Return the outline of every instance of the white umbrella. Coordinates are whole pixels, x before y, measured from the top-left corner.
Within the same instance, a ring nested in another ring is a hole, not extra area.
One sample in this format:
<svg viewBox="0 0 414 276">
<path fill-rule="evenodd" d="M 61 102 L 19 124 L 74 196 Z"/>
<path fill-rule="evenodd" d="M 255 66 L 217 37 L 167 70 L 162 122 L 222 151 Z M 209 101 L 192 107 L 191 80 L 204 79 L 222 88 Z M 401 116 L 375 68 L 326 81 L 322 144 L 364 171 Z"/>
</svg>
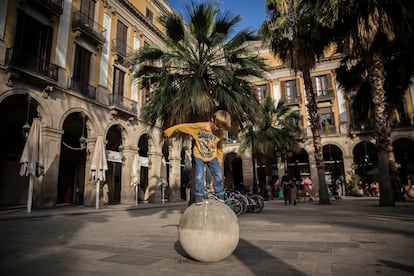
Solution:
<svg viewBox="0 0 414 276">
<path fill-rule="evenodd" d="M 21 166 L 19 174 L 21 176 L 29 176 L 29 186 L 27 208 L 27 212 L 30 213 L 31 212 L 32 202 L 33 189 L 34 177 L 38 177 L 44 174 L 44 162 L 43 157 L 42 136 L 42 132 L 40 119 L 34 117 L 30 130 L 23 152 L 21 156 L 20 161 Z"/>
<path fill-rule="evenodd" d="M 99 196 L 100 182 L 106 180 L 106 172 L 108 169 L 106 154 L 105 147 L 102 136 L 98 136 L 95 145 L 92 157 L 91 163 L 90 174 L 90 178 L 96 181 L 96 209 L 100 208 L 99 207 Z"/>
<path fill-rule="evenodd" d="M 135 187 L 135 203 L 138 204 L 139 202 L 139 161 L 139 157 L 138 153 L 136 153 L 132 164 L 131 179 L 131 186 Z"/>
<path fill-rule="evenodd" d="M 166 188 L 168 184 L 167 177 L 167 166 L 166 161 L 164 157 L 162 157 L 160 172 L 160 184 L 162 191 L 162 203 L 166 202 L 165 201 L 165 188 Z"/>
</svg>

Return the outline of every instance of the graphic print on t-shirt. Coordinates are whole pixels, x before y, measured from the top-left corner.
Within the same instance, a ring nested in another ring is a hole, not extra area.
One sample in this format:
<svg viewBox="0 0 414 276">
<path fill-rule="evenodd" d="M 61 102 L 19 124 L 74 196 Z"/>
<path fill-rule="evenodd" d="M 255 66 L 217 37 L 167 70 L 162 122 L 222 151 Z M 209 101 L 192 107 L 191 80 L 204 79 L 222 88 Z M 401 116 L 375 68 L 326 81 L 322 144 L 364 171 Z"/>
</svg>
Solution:
<svg viewBox="0 0 414 276">
<path fill-rule="evenodd" d="M 215 141 L 218 137 L 212 133 L 205 132 L 203 131 L 198 131 L 199 148 L 201 156 L 206 157 L 211 157 L 216 149 L 216 146 Z"/>
</svg>

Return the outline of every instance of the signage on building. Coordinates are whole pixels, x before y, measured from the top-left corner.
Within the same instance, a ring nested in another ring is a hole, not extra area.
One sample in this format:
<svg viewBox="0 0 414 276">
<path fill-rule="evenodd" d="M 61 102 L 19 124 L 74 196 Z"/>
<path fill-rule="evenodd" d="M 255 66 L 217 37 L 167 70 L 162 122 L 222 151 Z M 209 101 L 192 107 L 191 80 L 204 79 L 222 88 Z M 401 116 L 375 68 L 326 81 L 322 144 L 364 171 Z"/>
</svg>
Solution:
<svg viewBox="0 0 414 276">
<path fill-rule="evenodd" d="M 140 166 L 144 167 L 148 167 L 149 165 L 149 161 L 148 157 L 144 157 L 140 156 L 139 158 Z"/>
<path fill-rule="evenodd" d="M 107 150 L 106 149 L 107 161 L 112 162 L 118 163 L 122 163 L 122 153 L 117 151 Z"/>
</svg>

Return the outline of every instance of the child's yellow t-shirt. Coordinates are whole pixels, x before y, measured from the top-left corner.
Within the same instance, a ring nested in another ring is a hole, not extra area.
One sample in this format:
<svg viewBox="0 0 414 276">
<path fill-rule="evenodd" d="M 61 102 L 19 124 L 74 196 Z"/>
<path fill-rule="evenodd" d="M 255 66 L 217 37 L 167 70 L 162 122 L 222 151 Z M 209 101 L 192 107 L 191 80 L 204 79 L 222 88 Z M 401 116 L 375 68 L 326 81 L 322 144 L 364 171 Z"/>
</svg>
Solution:
<svg viewBox="0 0 414 276">
<path fill-rule="evenodd" d="M 222 143 L 222 135 L 223 135 L 221 130 L 216 131 L 206 130 L 206 126 L 209 122 L 200 122 L 196 123 L 191 123 L 179 124 L 171 127 L 165 130 L 164 133 L 169 138 L 173 133 L 177 131 L 191 135 L 195 141 L 195 145 L 193 151 L 194 157 L 198 158 L 204 161 L 204 162 L 208 162 L 217 157 L 220 164 L 222 163 L 223 154 Z"/>
</svg>

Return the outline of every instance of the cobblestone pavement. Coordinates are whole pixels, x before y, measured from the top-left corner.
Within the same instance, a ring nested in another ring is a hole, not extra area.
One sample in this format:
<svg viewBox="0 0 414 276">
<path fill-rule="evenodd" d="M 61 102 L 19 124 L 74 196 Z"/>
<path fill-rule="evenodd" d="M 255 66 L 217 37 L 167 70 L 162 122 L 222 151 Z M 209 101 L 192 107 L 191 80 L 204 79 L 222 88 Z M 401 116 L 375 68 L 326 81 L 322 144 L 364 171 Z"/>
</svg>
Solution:
<svg viewBox="0 0 414 276">
<path fill-rule="evenodd" d="M 378 198 L 358 198 L 346 197 L 342 200 L 334 202 L 330 205 L 320 205 L 315 202 L 302 202 L 297 205 L 286 206 L 279 200 L 266 201 L 264 210 L 259 214 L 246 213 L 239 216 L 240 239 L 237 247 L 231 256 L 217 263 L 203 263 L 192 260 L 182 249 L 178 240 L 177 228 L 181 214 L 186 208 L 185 203 L 150 204 L 135 206 L 111 206 L 97 210 L 87 207 L 61 207 L 48 210 L 32 210 L 32 214 L 26 214 L 24 209 L 0 211 L 0 267 L 1 275 L 183 275 L 356 275 L 414 275 L 414 201 L 399 202 L 396 207 L 378 207 Z"/>
</svg>

